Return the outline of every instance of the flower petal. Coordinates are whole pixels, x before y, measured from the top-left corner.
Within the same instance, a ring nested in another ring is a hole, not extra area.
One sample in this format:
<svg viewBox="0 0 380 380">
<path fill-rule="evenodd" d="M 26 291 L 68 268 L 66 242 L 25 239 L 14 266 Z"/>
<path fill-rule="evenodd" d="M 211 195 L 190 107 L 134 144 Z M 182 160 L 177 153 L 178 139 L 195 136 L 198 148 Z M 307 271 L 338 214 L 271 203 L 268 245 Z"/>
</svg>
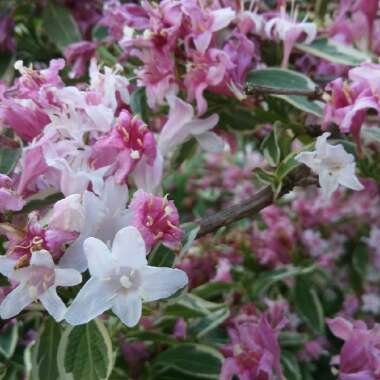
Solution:
<svg viewBox="0 0 380 380">
<path fill-rule="evenodd" d="M 100 278 L 105 277 L 111 272 L 114 266 L 112 262 L 112 257 L 110 252 L 107 246 L 100 240 L 93 237 L 90 237 L 85 240 L 83 244 L 84 251 L 88 262 L 88 266 L 91 276 Z"/>
<path fill-rule="evenodd" d="M 113 311 L 123 323 L 129 327 L 133 327 L 137 324 L 141 317 L 142 313 L 142 302 L 138 292 L 132 292 L 127 293 L 126 295 L 122 294 L 118 295 L 114 300 L 112 308 Z"/>
<path fill-rule="evenodd" d="M 132 268 L 140 268 L 146 266 L 147 264 L 145 243 L 140 233 L 134 226 L 129 226 L 122 229 L 117 233 L 113 242 L 112 249 L 112 253 L 113 257 L 117 260 L 120 265 Z"/>
<path fill-rule="evenodd" d="M 223 139 L 213 132 L 206 132 L 200 135 L 196 135 L 196 138 L 200 145 L 205 151 L 214 153 L 218 152 L 222 152 L 224 149 L 225 144 Z"/>
<path fill-rule="evenodd" d="M 141 272 L 142 280 L 143 300 L 148 302 L 157 300 L 162 298 L 166 298 L 170 296 L 180 289 L 186 286 L 188 282 L 187 274 L 182 270 L 163 267 L 155 267 L 149 266 Z"/>
<path fill-rule="evenodd" d="M 80 273 L 76 270 L 72 269 L 56 268 L 55 271 L 55 285 L 58 286 L 74 286 L 82 282 L 82 277 Z"/>
<path fill-rule="evenodd" d="M 67 310 L 66 306 L 58 295 L 55 288 L 53 287 L 49 288 L 46 292 L 39 296 L 39 299 L 45 308 L 48 312 L 57 322 L 61 321 L 64 317 Z"/>
<path fill-rule="evenodd" d="M 9 278 L 11 278 L 13 272 L 16 264 L 16 260 L 11 259 L 5 256 L 0 256 L 0 273 Z"/>
<path fill-rule="evenodd" d="M 55 266 L 52 258 L 50 254 L 47 250 L 42 250 L 40 251 L 34 251 L 32 254 L 30 262 L 31 265 L 47 267 L 53 268 Z"/>
<path fill-rule="evenodd" d="M 25 284 L 21 284 L 7 295 L 3 301 L 0 306 L 0 315 L 2 319 L 8 319 L 13 317 L 16 315 L 26 307 L 33 302 L 33 298 L 32 298 L 28 289 Z"/>
<path fill-rule="evenodd" d="M 117 293 L 117 284 L 111 281 L 100 280 L 95 278 L 91 278 L 82 288 L 67 311 L 65 318 L 67 322 L 73 325 L 77 325 L 86 323 L 103 313 L 112 307 L 113 300 Z"/>
<path fill-rule="evenodd" d="M 339 176 L 338 180 L 340 184 L 350 189 L 359 191 L 364 189 L 364 187 L 360 182 L 356 175 L 355 174 L 355 163 L 354 163 L 347 165 L 344 169 L 339 172 Z"/>
<path fill-rule="evenodd" d="M 332 174 L 329 170 L 323 169 L 319 174 L 319 182 L 323 193 L 326 198 L 329 198 L 332 194 L 333 192 L 337 190 L 338 186 L 338 180 L 337 176 L 333 173 Z"/>
</svg>

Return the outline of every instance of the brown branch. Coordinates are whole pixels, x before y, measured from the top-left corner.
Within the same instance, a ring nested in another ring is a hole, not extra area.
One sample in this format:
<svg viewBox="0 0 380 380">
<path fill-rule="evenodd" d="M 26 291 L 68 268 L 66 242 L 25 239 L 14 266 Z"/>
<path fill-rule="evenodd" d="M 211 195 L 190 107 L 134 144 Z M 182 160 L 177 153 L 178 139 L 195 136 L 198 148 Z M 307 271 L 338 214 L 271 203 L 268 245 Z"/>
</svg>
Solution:
<svg viewBox="0 0 380 380">
<path fill-rule="evenodd" d="M 290 89 L 273 87 L 260 85 L 253 85 L 249 84 L 246 88 L 246 93 L 249 95 L 272 95 L 270 94 L 279 95 L 286 95 L 305 96 L 309 98 L 310 100 L 317 99 L 321 98 L 323 94 L 323 90 L 318 86 L 313 89 Z"/>
<path fill-rule="evenodd" d="M 198 222 L 200 229 L 197 235 L 198 238 L 216 230 L 221 227 L 248 216 L 255 214 L 273 202 L 274 196 L 272 189 L 268 186 L 256 193 L 253 197 L 248 200 L 220 211 L 214 214 L 201 219 Z"/>
<path fill-rule="evenodd" d="M 215 231 L 219 228 L 230 224 L 241 219 L 249 216 L 253 216 L 266 207 L 272 204 L 275 200 L 275 196 L 270 186 L 267 186 L 258 192 L 249 199 L 236 205 L 234 205 L 209 216 L 194 221 L 201 227 L 196 237 L 198 238 Z M 311 172 L 306 166 L 302 165 L 291 173 L 289 175 L 283 185 L 282 191 L 279 196 L 286 194 L 296 186 L 306 186 L 312 184 L 316 184 L 316 180 L 314 176 L 310 176 Z"/>
</svg>

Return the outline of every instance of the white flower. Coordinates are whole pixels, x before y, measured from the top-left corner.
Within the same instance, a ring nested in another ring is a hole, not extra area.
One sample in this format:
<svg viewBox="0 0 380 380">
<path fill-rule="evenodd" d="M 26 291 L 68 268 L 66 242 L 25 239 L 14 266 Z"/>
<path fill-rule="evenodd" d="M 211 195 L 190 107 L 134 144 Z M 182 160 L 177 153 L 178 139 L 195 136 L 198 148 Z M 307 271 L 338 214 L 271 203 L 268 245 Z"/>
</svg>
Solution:
<svg viewBox="0 0 380 380">
<path fill-rule="evenodd" d="M 183 143 L 193 136 L 198 142 L 204 150 L 214 152 L 223 151 L 225 143 L 216 133 L 209 131 L 214 128 L 219 120 L 218 115 L 214 114 L 205 119 L 200 119 L 194 118 L 194 111 L 192 106 L 175 96 L 169 96 L 168 101 L 170 108 L 168 119 L 162 129 L 159 137 L 158 144 L 160 151 L 164 156 L 171 151 L 177 146 Z"/>
<path fill-rule="evenodd" d="M 346 152 L 342 145 L 331 145 L 327 143 L 327 139 L 331 134 L 326 132 L 322 136 L 318 137 L 316 144 L 316 150 L 312 152 L 301 152 L 294 158 L 310 167 L 312 171 L 319 175 L 319 181 L 323 194 L 328 197 L 341 185 L 350 189 L 359 191 L 364 188 L 355 175 L 355 167 L 354 156 Z"/>
<path fill-rule="evenodd" d="M 55 320 L 60 321 L 63 319 L 67 309 L 61 298 L 57 295 L 56 286 L 73 286 L 79 284 L 82 280 L 81 274 L 77 271 L 73 269 L 65 269 L 56 267 L 49 252 L 45 250 L 33 252 L 29 266 L 23 268 L 15 269 L 15 261 L 6 257 L 1 257 L 0 262 L 0 272 L 11 280 L 20 283 L 17 287 L 6 296 L 0 306 L 0 314 L 1 318 L 6 319 L 12 318 L 33 302 L 39 300 L 48 312 Z"/>
<path fill-rule="evenodd" d="M 128 197 L 128 189 L 126 185 L 120 185 L 116 184 L 113 178 L 109 177 L 105 182 L 103 190 L 100 197 L 89 191 L 85 191 L 82 196 L 82 202 L 80 212 L 83 216 L 82 224 L 83 228 L 75 242 L 68 248 L 61 259 L 59 264 L 64 267 L 74 268 L 81 271 L 87 270 L 87 261 L 83 249 L 83 242 L 89 237 L 95 237 L 102 240 L 107 244 L 111 243 L 117 231 L 129 224 L 131 217 L 131 213 L 126 208 Z"/>
<path fill-rule="evenodd" d="M 182 271 L 177 269 L 148 266 L 146 257 L 145 242 L 135 227 L 130 226 L 120 230 L 116 235 L 113 243 L 111 252 L 101 240 L 90 237 L 84 243 L 84 248 L 88 263 L 91 277 L 80 291 L 70 307 L 66 315 L 67 322 L 73 325 L 84 324 L 101 314 L 110 309 L 129 327 L 135 326 L 141 317 L 142 303 L 168 297 L 186 285 L 188 281 L 186 274 Z"/>
</svg>

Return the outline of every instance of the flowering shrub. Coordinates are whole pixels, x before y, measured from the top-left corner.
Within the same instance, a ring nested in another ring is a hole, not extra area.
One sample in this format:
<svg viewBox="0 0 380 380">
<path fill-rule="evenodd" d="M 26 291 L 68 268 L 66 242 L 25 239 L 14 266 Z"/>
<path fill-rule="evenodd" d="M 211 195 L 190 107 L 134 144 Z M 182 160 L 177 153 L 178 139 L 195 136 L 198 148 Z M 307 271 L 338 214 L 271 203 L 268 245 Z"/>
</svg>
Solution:
<svg viewBox="0 0 380 380">
<path fill-rule="evenodd" d="M 35 1 L 11 0 L 0 3 L 0 329 L 0 379 L 61 380 L 151 379 L 290 380 L 380 380 L 380 171 L 380 24 L 378 0 L 292 1 L 175 0 L 128 2 L 116 0 L 39 0 Z"/>
</svg>

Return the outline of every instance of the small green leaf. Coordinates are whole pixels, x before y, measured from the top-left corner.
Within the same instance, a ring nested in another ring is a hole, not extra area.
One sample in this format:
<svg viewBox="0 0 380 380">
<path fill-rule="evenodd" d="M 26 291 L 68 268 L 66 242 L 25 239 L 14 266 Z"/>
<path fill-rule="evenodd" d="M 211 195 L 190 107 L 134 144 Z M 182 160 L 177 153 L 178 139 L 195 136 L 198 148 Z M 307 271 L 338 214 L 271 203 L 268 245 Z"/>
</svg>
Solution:
<svg viewBox="0 0 380 380">
<path fill-rule="evenodd" d="M 43 16 L 43 26 L 50 41 L 54 43 L 61 50 L 73 43 L 82 40 L 81 35 L 77 24 L 68 9 L 59 5 L 54 3 L 53 1 L 49 1 L 47 5 L 44 7 Z"/>
<path fill-rule="evenodd" d="M 43 324 L 36 341 L 35 345 L 32 349 L 32 380 L 59 379 L 58 373 L 57 360 L 58 347 L 61 336 L 62 327 L 52 319 L 48 318 Z"/>
<path fill-rule="evenodd" d="M 323 334 L 324 330 L 324 314 L 323 307 L 320 300 L 317 292 L 315 288 L 311 282 L 306 276 L 297 276 L 294 289 L 294 300 L 296 308 L 299 314 L 314 332 L 321 334 Z"/>
<path fill-rule="evenodd" d="M 306 96 L 290 95 L 272 95 L 275 97 L 282 99 L 301 111 L 312 114 L 318 117 L 322 117 L 323 115 L 324 103 L 320 101 L 315 101 L 309 100 Z"/>
<path fill-rule="evenodd" d="M 3 174 L 8 174 L 12 171 L 16 164 L 21 154 L 21 149 L 17 148 L 12 149 L 6 148 L 0 148 L 0 173 Z"/>
<path fill-rule="evenodd" d="M 291 265 L 286 266 L 286 267 L 268 272 L 264 272 L 258 276 L 258 277 L 254 282 L 252 289 L 252 296 L 255 298 L 261 298 L 267 291 L 271 286 L 280 281 L 282 281 L 290 277 L 298 276 L 302 274 L 309 274 L 315 270 L 315 266 L 305 267 L 295 267 Z"/>
<path fill-rule="evenodd" d="M 292 153 L 282 161 L 278 167 L 275 174 L 276 178 L 281 181 L 282 180 L 291 172 L 300 165 L 300 162 L 296 161 L 294 157 L 295 157 L 295 153 Z"/>
<path fill-rule="evenodd" d="M 198 320 L 190 326 L 189 330 L 190 330 L 191 334 L 195 334 L 198 339 L 203 337 L 221 324 L 230 316 L 230 312 L 228 307 L 224 307 Z"/>
<path fill-rule="evenodd" d="M 234 283 L 220 282 L 214 281 L 216 282 L 209 282 L 192 289 L 192 293 L 200 297 L 205 298 L 205 299 L 214 297 L 224 295 L 229 291 L 233 289 Z"/>
<path fill-rule="evenodd" d="M 138 88 L 131 94 L 130 99 L 130 105 L 131 109 L 134 114 L 139 116 L 144 122 L 148 122 L 147 109 L 146 103 L 147 104 L 145 88 L 143 87 L 139 87 L 141 88 Z"/>
<path fill-rule="evenodd" d="M 298 360 L 295 355 L 290 352 L 286 351 L 282 351 L 281 354 L 281 363 L 284 371 L 285 379 L 288 380 L 302 380 L 302 376 L 300 368 L 298 362 Z"/>
<path fill-rule="evenodd" d="M 322 38 L 316 40 L 310 44 L 296 44 L 296 47 L 300 50 L 304 52 L 324 59 L 330 62 L 340 64 L 352 66 L 358 65 L 364 62 L 371 61 L 371 56 L 354 48 L 351 46 L 345 45 L 331 39 Z"/>
<path fill-rule="evenodd" d="M 266 159 L 271 166 L 276 167 L 280 161 L 281 159 L 281 150 L 279 144 L 278 135 L 279 137 L 278 129 L 274 128 L 272 132 L 268 134 L 261 144 L 261 149 Z"/>
<path fill-rule="evenodd" d="M 159 267 L 172 267 L 173 264 L 175 259 L 175 255 L 173 251 L 170 249 L 161 244 L 153 250 L 150 254 L 148 260 L 149 261 L 149 265 Z"/>
<path fill-rule="evenodd" d="M 159 354 L 153 363 L 153 366 L 158 367 L 170 368 L 178 371 L 186 375 L 189 375 L 196 379 L 201 378 L 218 380 L 223 360 L 223 356 L 215 349 L 208 346 L 197 344 L 184 343 L 174 346 Z"/>
<path fill-rule="evenodd" d="M 113 359 L 112 344 L 110 338 L 106 329 L 101 321 L 97 319 L 84 325 L 67 328 L 63 334 L 58 349 L 58 368 L 60 379 L 75 380 L 104 380 L 109 378 L 113 365 Z"/>
<path fill-rule="evenodd" d="M 265 69 L 260 69 L 251 71 L 248 75 L 247 80 L 247 87 L 254 86 L 262 86 L 269 87 L 274 89 L 287 90 L 313 90 L 316 88 L 316 84 L 312 80 L 306 76 L 297 72 L 285 69 L 271 68 L 267 68 Z"/>
<path fill-rule="evenodd" d="M 17 345 L 18 339 L 18 326 L 19 325 L 15 324 L 13 325 L 8 327 L 6 330 L 1 333 L 0 338 L 0 354 L 4 356 L 5 358 L 10 359 L 13 355 Z"/>
</svg>

